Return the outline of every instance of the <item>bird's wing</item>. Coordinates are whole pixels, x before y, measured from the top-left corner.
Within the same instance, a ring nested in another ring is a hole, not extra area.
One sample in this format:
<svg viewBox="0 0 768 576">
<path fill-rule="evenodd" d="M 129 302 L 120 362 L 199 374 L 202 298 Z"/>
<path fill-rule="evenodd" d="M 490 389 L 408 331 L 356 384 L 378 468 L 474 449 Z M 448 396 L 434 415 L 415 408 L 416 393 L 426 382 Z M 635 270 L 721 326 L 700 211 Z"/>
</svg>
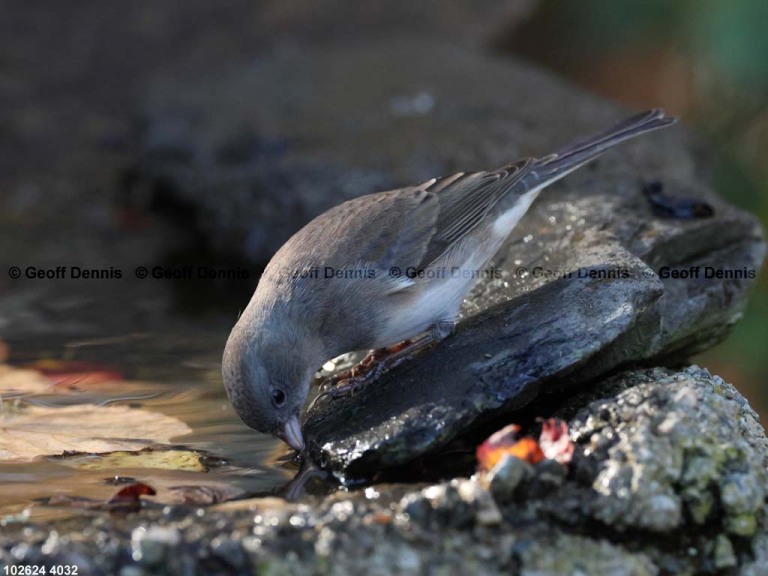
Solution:
<svg viewBox="0 0 768 576">
<path fill-rule="evenodd" d="M 388 270 L 395 267 L 405 270 L 420 263 L 436 230 L 440 207 L 436 192 L 426 190 L 436 179 L 421 185 L 358 197 L 338 205 L 313 220 L 290 239 L 276 254 L 268 268 L 277 271 L 329 266 L 338 269 L 349 266 L 360 269 Z M 391 283 L 390 292 L 396 292 L 414 284 L 406 275 L 385 275 L 384 279 Z"/>
<path fill-rule="evenodd" d="M 362 240 L 364 258 L 370 262 L 374 262 L 382 269 L 389 270 L 395 267 L 404 274 L 387 275 L 386 280 L 390 285 L 388 292 L 397 292 L 413 285 L 413 279 L 406 274 L 409 268 L 417 269 L 426 252 L 431 240 L 436 234 L 440 208 L 437 193 L 426 189 L 433 180 L 422 185 L 378 194 L 370 197 L 377 200 L 375 205 L 369 205 L 366 213 L 362 219 L 368 234 L 359 236 Z"/>
<path fill-rule="evenodd" d="M 429 183 L 424 189 L 428 192 L 436 193 L 439 208 L 438 216 L 433 228 L 433 233 L 422 255 L 418 266 L 424 269 L 468 235 L 488 214 L 501 198 L 511 192 L 514 187 L 518 185 L 536 161 L 530 158 L 521 160 L 492 172 L 461 173 Z M 526 187 L 521 187 L 519 194 L 525 193 Z"/>
<path fill-rule="evenodd" d="M 397 267 L 405 273 L 407 268 L 422 270 L 467 236 L 487 215 L 492 208 L 530 171 L 533 160 L 523 160 L 493 172 L 462 173 L 440 179 L 434 179 L 415 186 L 355 198 L 333 208 L 311 222 L 284 245 L 270 264 L 270 268 L 300 269 L 309 266 L 331 266 L 352 265 L 351 254 L 360 255 L 354 265 L 362 268 L 371 265 L 379 271 Z M 404 274 L 390 279 L 390 292 L 400 291 L 414 284 L 412 279 Z"/>
<path fill-rule="evenodd" d="M 368 205 L 371 221 L 376 220 L 376 226 L 370 229 L 381 231 L 368 237 L 364 253 L 371 255 L 382 266 L 414 267 L 420 270 L 427 267 L 464 238 L 485 218 L 498 201 L 512 190 L 530 170 L 535 160 L 526 159 L 492 172 L 461 173 L 439 179 L 434 179 L 414 187 L 378 194 L 368 198 L 376 198 L 378 206 Z M 520 194 L 526 190 L 521 187 Z"/>
</svg>

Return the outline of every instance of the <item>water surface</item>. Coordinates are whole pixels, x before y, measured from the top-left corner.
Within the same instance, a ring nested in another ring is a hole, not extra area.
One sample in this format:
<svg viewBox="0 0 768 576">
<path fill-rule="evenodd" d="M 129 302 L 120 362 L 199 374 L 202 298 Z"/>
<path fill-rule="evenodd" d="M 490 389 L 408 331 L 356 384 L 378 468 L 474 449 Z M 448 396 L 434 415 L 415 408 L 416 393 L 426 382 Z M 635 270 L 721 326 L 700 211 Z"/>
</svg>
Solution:
<svg viewBox="0 0 768 576">
<path fill-rule="evenodd" d="M 228 332 L 226 322 L 201 321 L 199 329 L 187 325 L 183 332 L 173 328 L 163 333 L 130 333 L 94 338 L 41 337 L 5 340 L 10 349 L 9 363 L 14 366 L 26 366 L 41 360 L 78 361 L 120 373 L 126 380 L 79 392 L 4 396 L 4 409 L 23 409 L 30 405 L 56 407 L 77 404 L 93 404 L 99 406 L 122 405 L 148 410 L 176 418 L 191 428 L 191 433 L 172 438 L 168 448 L 198 452 L 205 471 L 164 469 L 117 465 L 95 470 L 82 467 L 97 465 L 98 457 L 81 456 L 68 458 L 41 456 L 30 462 L 0 462 L 0 518 L 46 518 L 68 513 L 42 505 L 41 499 L 62 495 L 106 500 L 118 490 L 113 477 L 133 478 L 157 489 L 160 501 L 169 498 L 168 488 L 182 486 L 204 486 L 218 498 L 226 499 L 278 491 L 296 471 L 285 463 L 287 451 L 281 442 L 247 428 L 234 412 L 224 392 L 220 372 L 221 351 Z M 136 437 L 142 438 L 141 430 L 136 430 Z"/>
</svg>

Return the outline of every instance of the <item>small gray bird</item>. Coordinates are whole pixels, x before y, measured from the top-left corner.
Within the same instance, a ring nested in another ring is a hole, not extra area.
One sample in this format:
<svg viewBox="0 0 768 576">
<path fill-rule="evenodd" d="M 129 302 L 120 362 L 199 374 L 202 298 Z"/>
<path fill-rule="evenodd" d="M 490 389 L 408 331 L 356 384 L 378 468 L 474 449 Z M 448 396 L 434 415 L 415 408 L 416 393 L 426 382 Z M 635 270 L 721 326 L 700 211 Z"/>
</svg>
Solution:
<svg viewBox="0 0 768 576">
<path fill-rule="evenodd" d="M 225 388 L 235 409 L 245 423 L 259 431 L 277 436 L 298 451 L 305 449 L 299 418 L 314 372 L 327 361 L 346 352 L 386 347 L 424 333 L 421 342 L 437 342 L 452 333 L 463 299 L 477 279 L 477 274 L 498 250 L 543 189 L 623 141 L 675 123 L 660 110 L 651 110 L 627 119 L 611 129 L 539 159 L 526 158 L 492 172 L 460 173 L 415 186 L 358 197 L 339 205 L 318 216 L 289 239 L 269 262 L 254 294 L 229 336 L 224 352 L 222 369 Z"/>
</svg>

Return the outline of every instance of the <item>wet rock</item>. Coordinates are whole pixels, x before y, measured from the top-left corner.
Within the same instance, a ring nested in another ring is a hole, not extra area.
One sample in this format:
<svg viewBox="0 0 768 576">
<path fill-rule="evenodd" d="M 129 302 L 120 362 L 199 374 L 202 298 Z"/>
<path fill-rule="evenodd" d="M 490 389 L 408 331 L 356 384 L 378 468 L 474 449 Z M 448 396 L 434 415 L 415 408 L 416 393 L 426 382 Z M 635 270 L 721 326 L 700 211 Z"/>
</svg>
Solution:
<svg viewBox="0 0 768 576">
<path fill-rule="evenodd" d="M 640 316 L 653 313 L 651 305 L 661 293 L 658 284 L 630 279 L 609 283 L 586 279 L 553 282 L 506 304 L 469 318 L 460 325 L 458 333 L 432 352 L 385 375 L 359 394 L 337 400 L 316 402 L 306 415 L 305 434 L 312 454 L 324 465 L 344 478 L 364 476 L 370 471 L 401 464 L 418 455 L 440 446 L 485 416 L 522 407 L 536 395 L 542 382 L 555 377 L 564 377 L 633 327 Z M 595 292 L 602 292 L 605 297 L 602 307 L 592 307 Z M 633 261 L 632 270 L 639 273 L 643 265 Z M 581 334 L 575 342 L 570 334 Z"/>
<path fill-rule="evenodd" d="M 555 488 L 561 486 L 566 478 L 567 468 L 562 464 L 554 460 L 546 459 L 537 464 L 535 467 L 535 475 L 544 486 L 551 488 Z"/>
<path fill-rule="evenodd" d="M 350 401 L 319 402 L 308 415 L 305 428 L 313 457 L 344 478 L 362 477 L 435 449 L 488 417 L 526 405 L 542 389 L 573 387 L 625 364 L 685 357 L 720 341 L 737 321 L 766 250 L 757 220 L 721 201 L 712 192 L 706 160 L 679 126 L 622 147 L 546 191 L 493 262 L 495 272 L 482 280 L 466 301 L 458 333 L 434 350 L 388 374 Z M 526 65 L 436 43 L 407 41 L 369 45 L 353 51 L 338 49 L 274 53 L 251 64 L 205 80 L 167 81 L 153 91 L 147 102 L 142 167 L 146 178 L 161 184 L 160 190 L 193 208 L 196 216 L 189 218 L 219 248 L 262 265 L 293 232 L 316 214 L 350 197 L 420 181 L 454 171 L 493 168 L 525 155 L 543 155 L 574 139 L 609 125 L 627 113 Z M 660 216 L 643 191 L 649 180 L 668 198 L 706 204 L 714 215 L 683 220 Z M 675 503 L 659 499 L 657 505 L 671 513 Z"/>
</svg>

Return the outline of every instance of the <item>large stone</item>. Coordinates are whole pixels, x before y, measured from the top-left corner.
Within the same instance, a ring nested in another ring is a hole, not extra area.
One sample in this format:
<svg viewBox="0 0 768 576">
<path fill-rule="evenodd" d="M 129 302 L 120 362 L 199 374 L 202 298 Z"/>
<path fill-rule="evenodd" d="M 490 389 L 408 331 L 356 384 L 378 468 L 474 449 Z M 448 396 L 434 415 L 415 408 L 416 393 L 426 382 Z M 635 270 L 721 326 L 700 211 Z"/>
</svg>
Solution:
<svg viewBox="0 0 768 576">
<path fill-rule="evenodd" d="M 605 382 L 591 396 L 605 398 L 592 401 L 570 419 L 571 439 L 583 446 L 597 467 L 592 485 L 599 496 L 590 503 L 590 514 L 602 523 L 620 530 L 636 529 L 669 533 L 688 524 L 703 526 L 717 524 L 722 532 L 751 537 L 764 511 L 768 478 L 768 457 L 764 432 L 755 413 L 732 386 L 696 367 L 679 372 L 657 369 L 645 372 L 630 372 Z M 747 525 L 752 528 L 745 533 L 739 529 Z"/>
<path fill-rule="evenodd" d="M 175 80 L 167 76 L 150 91 L 143 113 L 141 170 L 162 198 L 197 210 L 186 223 L 204 230 L 215 246 L 263 265 L 291 234 L 317 214 L 347 198 L 459 171 L 495 168 L 525 155 L 544 154 L 593 130 L 605 128 L 627 113 L 524 64 L 438 43 L 403 40 L 397 43 L 367 44 L 357 47 L 279 51 L 210 77 Z M 681 131 L 611 155 L 615 175 L 624 171 L 638 178 L 660 176 L 664 166 L 682 183 L 696 187 L 698 167 L 690 155 L 671 159 L 680 149 Z M 638 171 L 635 150 L 642 156 L 643 173 Z"/>
<path fill-rule="evenodd" d="M 724 203 L 713 194 L 706 159 L 680 126 L 623 146 L 546 191 L 493 261 L 493 270 L 467 298 L 457 334 L 429 352 L 393 370 L 352 398 L 317 401 L 306 416 L 305 431 L 312 457 L 344 478 L 360 477 L 435 450 L 459 434 L 497 414 L 522 407 L 544 389 L 553 391 L 579 385 L 627 364 L 684 358 L 722 340 L 738 319 L 766 249 L 757 219 Z M 606 127 L 628 114 L 529 66 L 432 43 L 407 42 L 344 50 L 278 54 L 206 82 L 168 83 L 157 88 L 148 105 L 144 173 L 160 183 L 163 194 L 197 207 L 198 224 L 219 248 L 263 263 L 304 221 L 346 198 L 461 170 L 494 168 L 521 156 L 546 154 L 576 138 Z M 714 211 L 710 217 L 687 219 L 659 216 L 643 190 L 651 179 L 671 198 L 697 201 Z M 725 270 L 720 277 L 707 277 L 710 271 Z"/>
</svg>

